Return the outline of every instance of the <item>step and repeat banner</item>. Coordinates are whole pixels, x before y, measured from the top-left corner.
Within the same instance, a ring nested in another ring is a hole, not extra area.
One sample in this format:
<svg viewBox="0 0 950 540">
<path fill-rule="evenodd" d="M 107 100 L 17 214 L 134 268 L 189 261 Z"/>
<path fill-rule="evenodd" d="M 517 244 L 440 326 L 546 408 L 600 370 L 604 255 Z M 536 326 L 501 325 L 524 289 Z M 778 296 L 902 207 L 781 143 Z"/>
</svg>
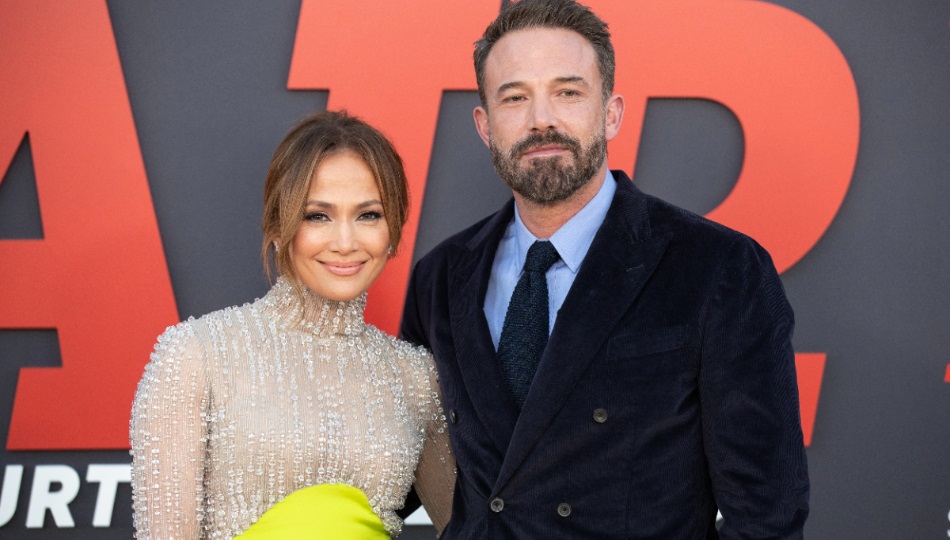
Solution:
<svg viewBox="0 0 950 540">
<path fill-rule="evenodd" d="M 0 538 L 130 538 L 132 531 L 127 423 L 133 392 L 158 333 L 181 319 L 252 300 L 268 290 L 259 255 L 263 181 L 270 154 L 295 121 L 314 110 L 347 108 L 391 136 L 405 161 L 411 184 L 411 216 L 400 251 L 371 291 L 366 318 L 389 332 L 396 331 L 411 263 L 441 240 L 495 210 L 509 197 L 473 127 L 472 110 L 478 103 L 471 60 L 472 44 L 501 7 L 500 0 L 314 0 L 178 2 L 0 0 Z M 611 168 L 625 170 L 642 189 L 753 236 L 772 253 L 798 317 L 794 342 L 812 487 L 809 538 L 945 538 L 950 532 L 950 261 L 950 8 L 946 0 L 769 0 L 591 0 L 587 3 L 610 24 L 617 53 L 617 86 L 628 104 L 621 134 L 608 148 Z M 432 538 L 431 526 L 411 525 L 404 537 Z"/>
</svg>

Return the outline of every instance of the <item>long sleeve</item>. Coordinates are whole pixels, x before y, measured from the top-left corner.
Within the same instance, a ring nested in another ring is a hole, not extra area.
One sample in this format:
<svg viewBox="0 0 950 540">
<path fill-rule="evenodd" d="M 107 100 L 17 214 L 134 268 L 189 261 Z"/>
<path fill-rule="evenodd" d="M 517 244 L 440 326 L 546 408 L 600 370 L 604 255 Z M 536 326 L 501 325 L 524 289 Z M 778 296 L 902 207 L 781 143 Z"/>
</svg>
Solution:
<svg viewBox="0 0 950 540">
<path fill-rule="evenodd" d="M 794 323 L 792 311 L 786 299 L 782 285 L 767 253 L 750 239 L 739 239 L 730 253 L 709 306 L 705 324 L 700 389 L 704 438 L 716 502 L 725 520 L 719 533 L 722 538 L 800 538 L 808 509 L 809 484 L 800 422 L 794 355 L 790 341 Z"/>
<path fill-rule="evenodd" d="M 454 477 L 445 435 L 431 354 L 396 340 L 364 322 L 365 295 L 348 302 L 330 302 L 311 293 L 302 296 L 281 278 L 264 298 L 243 306 L 226 308 L 178 325 L 163 334 L 142 379 L 133 405 L 132 432 L 134 517 L 138 538 L 231 538 L 243 533 L 274 505 L 300 489 L 319 484 L 347 484 L 362 491 L 389 534 L 398 536 L 403 523 L 396 513 L 412 484 L 420 455 L 427 447 L 426 466 L 421 467 L 419 481 L 434 509 L 450 498 Z M 433 511 L 445 522 L 449 511 Z"/>
<path fill-rule="evenodd" d="M 430 369 L 430 391 L 433 398 L 431 402 L 430 420 L 426 428 L 426 438 L 416 471 L 416 490 L 439 535 L 450 519 L 456 474 L 455 460 L 451 450 L 446 420 L 441 403 L 440 393 L 435 369 Z"/>
<path fill-rule="evenodd" d="M 132 479 L 134 522 L 137 538 L 174 539 L 195 539 L 200 537 L 203 518 L 203 496 L 204 457 L 208 438 L 206 423 L 209 400 L 209 389 L 205 355 L 191 324 L 183 323 L 169 329 L 161 336 L 136 392 L 132 410 L 130 435 L 133 460 Z"/>
</svg>

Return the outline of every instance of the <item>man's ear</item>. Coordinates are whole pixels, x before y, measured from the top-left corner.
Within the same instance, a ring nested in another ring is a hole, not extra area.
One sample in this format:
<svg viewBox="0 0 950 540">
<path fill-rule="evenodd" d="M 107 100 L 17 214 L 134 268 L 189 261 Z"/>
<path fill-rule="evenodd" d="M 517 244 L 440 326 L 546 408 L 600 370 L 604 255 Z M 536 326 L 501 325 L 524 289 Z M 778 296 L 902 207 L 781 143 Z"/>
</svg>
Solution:
<svg viewBox="0 0 950 540">
<path fill-rule="evenodd" d="M 477 106 L 473 112 L 473 116 L 477 132 L 486 146 L 489 146 L 489 125 L 488 112 L 481 106 Z"/>
<path fill-rule="evenodd" d="M 622 122 L 624 107 L 624 99 L 622 95 L 614 94 L 609 99 L 605 111 L 605 137 L 607 141 L 613 140 L 619 132 Z"/>
</svg>

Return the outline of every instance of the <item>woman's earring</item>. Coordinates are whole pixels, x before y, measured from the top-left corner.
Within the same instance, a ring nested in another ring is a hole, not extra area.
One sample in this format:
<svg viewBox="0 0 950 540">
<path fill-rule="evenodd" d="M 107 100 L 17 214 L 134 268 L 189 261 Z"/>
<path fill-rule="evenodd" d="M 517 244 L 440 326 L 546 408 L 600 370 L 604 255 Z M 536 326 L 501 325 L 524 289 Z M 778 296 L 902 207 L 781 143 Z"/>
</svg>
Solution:
<svg viewBox="0 0 950 540">
<path fill-rule="evenodd" d="M 387 250 L 387 255 L 390 256 L 392 255 L 393 251 L 393 247 L 390 245 Z"/>
<path fill-rule="evenodd" d="M 279 254 L 280 250 L 280 249 L 279 245 L 277 241 L 275 241 L 274 240 L 273 245 L 275 252 L 275 254 Z"/>
</svg>

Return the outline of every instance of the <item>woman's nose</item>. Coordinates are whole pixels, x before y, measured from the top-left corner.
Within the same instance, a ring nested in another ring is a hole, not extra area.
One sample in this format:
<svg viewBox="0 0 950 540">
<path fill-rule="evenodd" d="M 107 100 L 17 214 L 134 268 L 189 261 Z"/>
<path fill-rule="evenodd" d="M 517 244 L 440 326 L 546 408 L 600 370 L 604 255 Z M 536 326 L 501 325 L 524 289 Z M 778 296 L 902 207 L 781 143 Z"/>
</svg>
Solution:
<svg viewBox="0 0 950 540">
<path fill-rule="evenodd" d="M 352 224 L 348 223 L 341 223 L 336 228 L 336 233 L 333 244 L 333 248 L 337 251 L 344 254 L 356 250 L 358 246 L 356 235 Z"/>
</svg>

